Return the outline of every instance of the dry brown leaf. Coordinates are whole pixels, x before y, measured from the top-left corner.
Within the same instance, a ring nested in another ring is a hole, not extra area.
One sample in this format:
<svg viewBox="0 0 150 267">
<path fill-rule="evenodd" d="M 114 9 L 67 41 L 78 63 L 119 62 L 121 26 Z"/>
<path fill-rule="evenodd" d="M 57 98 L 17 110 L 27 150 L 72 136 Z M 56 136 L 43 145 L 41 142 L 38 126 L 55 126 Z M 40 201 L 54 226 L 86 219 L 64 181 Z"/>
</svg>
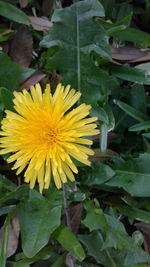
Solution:
<svg viewBox="0 0 150 267">
<path fill-rule="evenodd" d="M 144 246 L 145 250 L 149 255 L 150 253 L 150 224 L 143 222 L 139 222 L 134 224 L 138 230 L 139 230 L 143 233 L 144 239 Z M 150 266 L 150 263 L 147 265 Z"/>
<path fill-rule="evenodd" d="M 144 56 L 131 61 L 130 62 L 130 63 L 141 62 L 150 61 L 150 52 L 145 52 L 148 53 Z"/>
<path fill-rule="evenodd" d="M 21 8 L 25 8 L 28 4 L 29 3 L 28 0 L 19 0 L 19 3 Z"/>
<path fill-rule="evenodd" d="M 107 149 L 105 153 L 100 151 L 100 149 L 96 148 L 98 149 L 93 149 L 95 153 L 94 155 L 89 157 L 89 160 L 93 162 L 106 161 L 110 159 L 111 157 L 119 155 L 117 154 L 118 153 L 110 149 Z"/>
<path fill-rule="evenodd" d="M 21 89 L 29 89 L 31 85 L 33 85 L 37 83 L 43 79 L 46 75 L 44 74 L 39 74 L 32 76 L 23 82 L 21 86 Z"/>
<path fill-rule="evenodd" d="M 8 257 L 12 256 L 16 251 L 18 246 L 18 240 L 20 231 L 19 224 L 18 220 L 16 216 L 12 216 L 14 217 L 11 219 L 9 230 L 8 239 L 7 256 Z M 0 241 L 2 237 L 3 226 L 0 230 Z"/>
<path fill-rule="evenodd" d="M 81 217 L 83 209 L 83 205 L 84 204 L 80 203 L 76 205 L 75 205 L 69 209 L 69 212 L 71 220 L 71 226 L 72 232 L 76 234 L 78 231 L 81 220 Z"/>
<path fill-rule="evenodd" d="M 31 22 L 33 29 L 37 30 L 38 31 L 42 31 L 49 30 L 52 26 L 52 24 L 49 20 L 34 16 L 29 16 L 29 18 Z"/>
<path fill-rule="evenodd" d="M 10 47 L 10 52 L 9 52 L 11 59 L 22 66 L 27 67 L 29 66 L 32 58 L 32 50 L 33 40 L 32 35 L 29 29 L 26 25 L 20 26 L 12 41 Z"/>
<path fill-rule="evenodd" d="M 141 51 L 140 49 L 130 46 L 125 46 L 123 47 L 118 47 L 120 48 L 112 47 L 111 48 L 112 58 L 116 60 L 123 61 L 133 61 L 142 57 L 144 57 L 148 54 L 147 53 L 146 51 Z"/>
<path fill-rule="evenodd" d="M 43 0 L 42 5 L 42 11 L 44 16 L 49 16 L 53 8 L 54 2 L 54 0 L 49 1 L 51 0 Z"/>
</svg>

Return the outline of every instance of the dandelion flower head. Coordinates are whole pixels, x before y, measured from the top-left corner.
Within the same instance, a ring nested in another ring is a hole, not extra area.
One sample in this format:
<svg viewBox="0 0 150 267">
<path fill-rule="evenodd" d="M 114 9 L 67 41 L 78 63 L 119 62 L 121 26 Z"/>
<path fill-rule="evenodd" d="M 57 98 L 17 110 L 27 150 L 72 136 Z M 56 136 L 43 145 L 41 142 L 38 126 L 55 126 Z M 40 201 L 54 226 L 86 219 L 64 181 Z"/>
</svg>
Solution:
<svg viewBox="0 0 150 267">
<path fill-rule="evenodd" d="M 62 187 L 62 183 L 66 183 L 67 179 L 74 181 L 74 173 L 78 172 L 77 168 L 73 162 L 73 158 L 87 165 L 91 165 L 88 159 L 88 155 L 92 155 L 95 153 L 87 146 L 92 145 L 92 141 L 85 137 L 98 134 L 99 130 L 95 129 L 97 125 L 93 122 L 98 119 L 95 117 L 87 117 L 92 106 L 84 104 L 81 104 L 73 109 L 70 108 L 79 100 L 81 93 L 75 90 L 70 88 L 70 85 L 65 87 L 60 84 L 59 83 L 53 95 L 51 94 L 50 85 L 47 85 L 43 94 L 39 84 L 30 87 L 30 93 L 25 89 L 21 92 L 14 92 L 14 100 L 13 98 L 15 112 L 6 109 L 6 116 L 1 123 L 0 154 L 12 153 L 7 160 L 8 163 L 15 162 L 12 169 L 17 169 L 16 174 L 19 175 L 24 169 L 24 179 L 26 183 L 30 183 L 31 190 L 35 186 L 36 180 L 39 184 L 39 190 L 42 194 L 43 189 L 47 189 L 50 185 L 51 177 L 53 177 L 55 184 L 58 189 Z"/>
</svg>

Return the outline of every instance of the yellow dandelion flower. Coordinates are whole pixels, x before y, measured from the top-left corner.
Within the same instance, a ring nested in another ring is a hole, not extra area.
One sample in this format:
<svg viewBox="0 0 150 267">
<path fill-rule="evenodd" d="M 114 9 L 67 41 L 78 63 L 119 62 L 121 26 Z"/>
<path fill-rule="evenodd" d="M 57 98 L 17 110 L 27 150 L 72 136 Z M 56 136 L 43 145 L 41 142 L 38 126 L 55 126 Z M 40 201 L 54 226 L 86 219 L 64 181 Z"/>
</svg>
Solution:
<svg viewBox="0 0 150 267">
<path fill-rule="evenodd" d="M 39 185 L 39 191 L 42 193 L 43 188 L 48 189 L 50 182 L 52 176 L 58 189 L 62 187 L 62 183 L 66 182 L 67 178 L 73 182 L 75 178 L 73 173 L 77 173 L 78 171 L 71 158 L 73 158 L 87 165 L 91 165 L 88 159 L 88 155 L 92 155 L 95 153 L 85 145 L 92 145 L 92 141 L 85 138 L 87 136 L 95 135 L 99 133 L 99 130 L 95 129 L 97 125 L 93 122 L 97 120 L 96 116 L 92 118 L 87 118 L 91 105 L 82 104 L 70 111 L 70 108 L 79 100 L 81 93 L 71 89 L 69 85 L 65 87 L 60 84 L 59 83 L 53 95 L 51 93 L 49 84 L 42 95 L 41 85 L 37 84 L 30 88 L 30 93 L 25 89 L 21 92 L 14 92 L 14 108 L 17 113 L 7 110 L 6 111 L 6 117 L 2 120 L 0 144 L 0 154 L 3 154 L 12 152 L 13 154 L 7 159 L 8 163 L 15 161 L 15 163 L 12 169 L 17 169 L 17 175 L 24 171 L 25 182 L 30 184 L 31 189 L 35 186 L 35 182 L 38 181 Z"/>
</svg>

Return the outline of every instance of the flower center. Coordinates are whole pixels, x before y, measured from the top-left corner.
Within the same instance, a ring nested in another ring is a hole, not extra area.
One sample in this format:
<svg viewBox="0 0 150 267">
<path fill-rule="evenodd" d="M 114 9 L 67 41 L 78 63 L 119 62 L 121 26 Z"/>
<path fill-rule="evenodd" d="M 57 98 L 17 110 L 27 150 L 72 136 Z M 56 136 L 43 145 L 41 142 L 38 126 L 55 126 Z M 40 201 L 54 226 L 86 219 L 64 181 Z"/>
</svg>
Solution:
<svg viewBox="0 0 150 267">
<path fill-rule="evenodd" d="M 45 128 L 47 129 L 40 129 L 42 130 L 39 134 L 39 135 L 41 142 L 45 142 L 49 144 L 53 144 L 58 142 L 59 138 L 59 130 L 57 129 Z"/>
</svg>

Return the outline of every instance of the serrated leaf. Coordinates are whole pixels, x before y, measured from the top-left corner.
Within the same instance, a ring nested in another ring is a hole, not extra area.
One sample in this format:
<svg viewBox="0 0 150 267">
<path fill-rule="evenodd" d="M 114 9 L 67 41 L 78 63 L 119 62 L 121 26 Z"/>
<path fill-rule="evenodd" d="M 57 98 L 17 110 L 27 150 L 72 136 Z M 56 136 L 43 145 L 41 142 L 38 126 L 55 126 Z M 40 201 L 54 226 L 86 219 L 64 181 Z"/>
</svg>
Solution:
<svg viewBox="0 0 150 267">
<path fill-rule="evenodd" d="M 115 174 L 115 173 L 112 168 L 111 169 L 108 165 L 98 162 L 97 163 L 93 163 L 91 167 L 87 169 L 88 168 L 83 169 L 80 173 L 80 178 L 85 185 L 92 186 L 97 186 L 102 184 L 111 179 Z"/>
<path fill-rule="evenodd" d="M 95 103 L 102 95 L 101 86 L 114 81 L 106 72 L 96 66 L 91 56 L 91 53 L 95 53 L 108 60 L 111 58 L 108 43 L 108 38 L 104 29 L 92 18 L 95 17 L 104 16 L 104 11 L 103 7 L 98 0 L 86 0 L 84 1 L 80 1 L 64 9 L 60 9 L 55 11 L 52 19 L 54 23 L 53 27 L 51 29 L 41 42 L 41 46 L 49 48 L 48 52 L 55 47 L 59 47 L 52 56 L 46 55 L 46 62 L 47 60 L 46 68 L 51 69 L 57 69 L 63 76 L 63 83 L 70 83 L 73 87 L 82 92 L 84 101 L 91 103 Z"/>
<path fill-rule="evenodd" d="M 0 2 L 0 15 L 5 17 L 13 21 L 23 24 L 29 25 L 30 23 L 30 21 L 27 15 L 21 10 L 17 8 L 13 5 L 7 2 L 1 1 Z"/>
<path fill-rule="evenodd" d="M 142 197 L 150 197 L 150 163 L 149 165 L 150 159 L 150 154 L 145 153 L 140 155 L 139 158 L 131 159 L 127 161 L 123 161 L 120 165 L 118 164 L 116 168 L 115 166 L 116 176 L 105 184 L 107 185 L 115 187 L 122 188 L 126 191 L 135 196 Z"/>
<path fill-rule="evenodd" d="M 85 258 L 85 254 L 83 249 L 80 243 L 75 236 L 69 229 L 69 228 L 64 225 L 61 225 L 54 233 L 54 235 L 57 241 L 69 252 L 77 259 L 80 261 L 81 261 Z"/>
</svg>

